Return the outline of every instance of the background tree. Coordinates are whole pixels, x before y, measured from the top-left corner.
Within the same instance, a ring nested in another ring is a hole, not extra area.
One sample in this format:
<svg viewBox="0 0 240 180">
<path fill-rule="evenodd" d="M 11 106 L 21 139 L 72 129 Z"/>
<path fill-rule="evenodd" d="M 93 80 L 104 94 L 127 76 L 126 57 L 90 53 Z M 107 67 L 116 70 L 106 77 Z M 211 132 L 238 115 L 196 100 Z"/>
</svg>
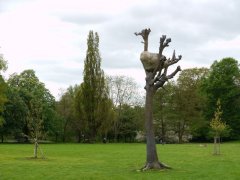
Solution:
<svg viewBox="0 0 240 180">
<path fill-rule="evenodd" d="M 217 108 L 214 114 L 214 118 L 211 120 L 210 125 L 214 133 L 214 153 L 212 154 L 216 155 L 219 155 L 220 153 L 220 136 L 224 131 L 226 129 L 226 125 L 221 119 L 221 115 L 222 115 L 220 99 L 218 99 L 217 104 Z"/>
<path fill-rule="evenodd" d="M 66 141 L 67 133 L 71 131 L 73 126 L 72 125 L 73 123 L 74 125 L 77 120 L 77 117 L 75 109 L 75 99 L 78 88 L 78 86 L 73 86 L 75 87 L 70 86 L 65 93 L 63 93 L 58 103 L 57 104 L 57 111 L 60 116 L 59 115 L 59 119 L 61 126 L 60 134 L 62 135 L 62 141 L 64 142 Z"/>
<path fill-rule="evenodd" d="M 99 37 L 97 33 L 90 31 L 88 36 L 87 45 L 88 45 L 85 62 L 84 63 L 84 67 L 82 91 L 81 90 L 82 96 L 82 107 L 85 117 L 87 121 L 88 131 L 85 135 L 92 141 L 96 141 L 99 133 L 98 131 L 102 125 L 103 121 L 102 113 L 101 109 L 107 101 L 107 96 L 105 79 L 103 70 L 101 68 L 101 59 L 99 51 Z"/>
<path fill-rule="evenodd" d="M 118 76 L 109 76 L 107 77 L 107 81 L 109 88 L 110 98 L 112 99 L 114 107 L 115 107 L 116 117 L 114 120 L 113 126 L 114 132 L 114 138 L 115 142 L 119 140 L 120 131 L 120 127 L 124 125 L 122 123 L 121 121 L 121 117 L 123 109 L 123 105 L 127 105 L 134 106 L 140 105 L 141 98 L 140 97 L 138 90 L 137 84 L 133 79 L 126 76 L 120 76 L 116 75 Z"/>
<path fill-rule="evenodd" d="M 134 142 L 138 131 L 142 130 L 142 125 L 143 119 L 142 121 L 143 113 L 142 109 L 138 109 L 141 108 L 136 106 L 135 107 L 125 104 L 123 104 L 122 107 L 121 114 L 118 118 L 121 123 L 119 127 L 119 139 L 125 142 Z"/>
<path fill-rule="evenodd" d="M 7 62 L 4 58 L 2 54 L 0 54 L 0 71 L 6 71 L 7 69 Z"/>
<path fill-rule="evenodd" d="M 169 82 L 164 86 L 164 90 L 158 90 L 153 101 L 153 114 L 155 130 L 155 133 L 158 137 L 160 141 L 165 142 L 169 141 L 169 138 L 167 134 L 172 128 L 170 125 L 172 124 L 172 104 L 174 92 L 174 82 Z"/>
<path fill-rule="evenodd" d="M 87 134 L 88 129 L 87 123 L 87 119 L 85 113 L 84 115 L 83 102 L 83 95 L 82 91 L 83 87 L 83 82 L 78 88 L 76 92 L 76 94 L 74 102 L 74 106 L 76 114 L 76 121 L 74 121 L 74 127 L 77 133 L 78 138 L 78 142 L 84 141 L 84 135 Z"/>
<path fill-rule="evenodd" d="M 27 106 L 16 89 L 9 86 L 8 85 L 6 95 L 8 100 L 5 105 L 3 115 L 5 123 L 4 123 L 2 128 L 0 128 L 1 130 L 2 142 L 5 135 L 6 136 L 10 135 L 14 137 L 19 141 L 20 139 L 19 135 L 21 134 L 23 129 L 23 125 L 27 116 L 27 112 L 28 110 Z"/>
<path fill-rule="evenodd" d="M 200 85 L 202 80 L 208 73 L 208 69 L 204 68 L 194 68 L 188 69 L 182 71 L 179 76 L 174 90 L 172 106 L 172 125 L 173 129 L 177 134 L 178 138 L 178 142 L 181 143 L 184 141 L 183 138 L 185 135 L 185 141 L 188 140 L 188 136 L 194 134 L 196 130 L 204 126 L 206 123 L 202 114 L 205 102 L 199 90 Z"/>
<path fill-rule="evenodd" d="M 53 118 L 54 113 L 52 113 L 55 109 L 55 100 L 49 91 L 42 82 L 39 81 L 33 70 L 26 70 L 19 74 L 20 75 L 15 74 L 11 75 L 8 81 L 9 86 L 20 99 L 16 99 L 20 102 L 19 103 L 23 104 L 24 110 L 23 108 L 24 113 L 20 114 L 22 115 L 20 119 L 23 121 L 22 126 L 22 132 L 26 137 L 36 138 L 36 134 L 38 137 L 40 134 L 38 131 L 42 131 L 41 135 L 42 134 L 46 134 L 51 128 L 49 127 Z M 19 121 L 19 117 L 15 117 L 14 121 Z M 36 126 L 41 124 L 41 128 Z M 6 114 L 10 114 L 7 111 Z M 11 110 L 11 108 L 8 109 Z"/>
<path fill-rule="evenodd" d="M 239 139 L 240 123 L 240 70 L 238 65 L 238 61 L 232 58 L 225 58 L 219 61 L 215 61 L 211 66 L 209 76 L 203 81 L 202 85 L 202 89 L 206 97 L 206 108 L 204 112 L 206 119 L 211 119 L 214 115 L 215 110 L 214 108 L 216 103 L 218 99 L 221 99 L 222 117 L 232 130 L 230 134 L 230 139 Z"/>
<path fill-rule="evenodd" d="M 3 143 L 3 137 L 5 133 L 4 130 L 6 128 L 3 127 L 6 122 L 3 116 L 4 111 L 5 107 L 5 103 L 7 102 L 7 98 L 6 94 L 7 86 L 2 76 L 0 74 L 0 128 L 1 140 Z"/>
<path fill-rule="evenodd" d="M 4 80 L 2 74 L 1 76 L 1 71 L 5 71 L 7 68 L 7 62 L 3 59 L 3 55 L 0 54 L 0 133 L 1 131 L 1 127 L 2 127 L 4 123 L 4 119 L 3 119 L 2 115 L 4 108 L 4 104 L 5 104 L 7 100 L 6 93 L 7 86 Z M 2 142 L 3 140 L 3 135 L 2 137 Z"/>
<path fill-rule="evenodd" d="M 154 134 L 153 123 L 153 99 L 154 95 L 159 88 L 163 87 L 166 81 L 172 78 L 181 70 L 180 66 L 177 67 L 175 71 L 168 75 L 167 73 L 168 67 L 178 62 L 181 58 L 181 55 L 176 58 L 174 50 L 172 58 L 167 59 L 162 53 L 165 47 L 167 47 L 171 41 L 171 38 L 166 39 L 166 36 L 163 35 L 160 39 L 160 45 L 158 53 L 152 53 L 148 52 L 148 37 L 151 30 L 149 29 L 144 29 L 139 33 L 135 33 L 135 35 L 141 35 L 144 41 L 144 51 L 140 54 L 140 59 L 144 67 L 146 75 L 146 84 L 145 88 L 146 90 L 145 113 L 145 126 L 146 130 L 147 148 L 147 158 L 146 163 L 143 170 L 152 169 L 156 169 L 169 168 L 165 165 L 163 163 L 159 162 L 157 154 Z"/>
</svg>

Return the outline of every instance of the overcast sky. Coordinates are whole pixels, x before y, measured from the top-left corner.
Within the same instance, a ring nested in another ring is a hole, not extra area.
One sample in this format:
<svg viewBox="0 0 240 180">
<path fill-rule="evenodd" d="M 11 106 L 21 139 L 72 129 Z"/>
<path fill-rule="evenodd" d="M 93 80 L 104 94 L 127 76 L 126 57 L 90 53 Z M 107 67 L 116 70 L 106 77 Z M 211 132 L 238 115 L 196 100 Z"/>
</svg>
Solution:
<svg viewBox="0 0 240 180">
<path fill-rule="evenodd" d="M 240 0 L 204 0 L 0 0 L 0 51 L 8 62 L 8 69 L 4 76 L 7 76 L 15 72 L 19 73 L 27 69 L 34 69 L 39 78 L 52 93 L 57 98 L 61 88 L 64 89 L 72 85 L 81 83 L 86 49 L 87 38 L 89 29 L 99 33 L 100 39 L 100 49 L 102 60 L 102 67 L 106 75 L 126 75 L 134 78 L 143 89 L 145 74 L 139 59 L 139 55 L 143 49 L 142 38 L 136 37 L 133 33 L 138 32 L 145 28 L 151 28 L 152 31 L 149 37 L 149 51 L 154 52 L 158 52 L 159 38 L 163 33 L 172 39 L 170 45 L 163 53 L 169 57 L 175 48 L 177 56 L 180 53 L 183 57 L 179 63 L 183 69 L 195 67 L 209 67 L 214 60 L 219 60 L 225 57 L 231 57 L 240 60 Z"/>
</svg>

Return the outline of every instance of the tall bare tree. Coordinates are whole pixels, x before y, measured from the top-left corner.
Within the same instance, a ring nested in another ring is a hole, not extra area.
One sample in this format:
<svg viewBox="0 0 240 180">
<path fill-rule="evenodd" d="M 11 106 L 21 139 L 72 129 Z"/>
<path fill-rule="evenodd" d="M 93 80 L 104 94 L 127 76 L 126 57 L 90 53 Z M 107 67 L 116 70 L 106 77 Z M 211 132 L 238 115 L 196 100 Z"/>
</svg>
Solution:
<svg viewBox="0 0 240 180">
<path fill-rule="evenodd" d="M 175 49 L 171 58 L 166 58 L 163 54 L 164 47 L 168 47 L 171 40 L 170 38 L 166 38 L 166 35 L 162 35 L 160 39 L 159 53 L 154 53 L 148 52 L 148 37 L 151 31 L 149 27 L 149 29 L 144 29 L 140 32 L 134 35 L 139 35 L 143 38 L 144 42 L 144 51 L 141 53 L 140 58 L 141 61 L 145 70 L 146 76 L 145 81 L 146 79 L 145 91 L 146 89 L 145 110 L 145 125 L 147 145 L 147 150 L 146 155 L 147 155 L 145 167 L 141 170 L 171 168 L 166 165 L 160 162 L 158 159 L 153 126 L 153 99 L 154 95 L 159 88 L 163 87 L 166 81 L 172 78 L 181 70 L 180 66 L 177 67 L 175 71 L 169 74 L 167 73 L 168 67 L 178 62 L 182 57 L 180 54 L 177 58 L 175 55 Z"/>
<path fill-rule="evenodd" d="M 117 75 L 115 76 L 108 76 L 107 79 L 108 84 L 110 92 L 110 96 L 113 102 L 113 104 L 115 108 L 116 114 L 113 124 L 114 138 L 115 141 L 119 140 L 119 131 L 121 126 L 122 126 L 120 118 L 122 114 L 123 106 L 124 105 L 136 106 L 139 105 L 141 100 L 140 95 L 138 91 L 138 87 L 136 82 L 131 78 L 126 76 L 121 76 Z"/>
</svg>

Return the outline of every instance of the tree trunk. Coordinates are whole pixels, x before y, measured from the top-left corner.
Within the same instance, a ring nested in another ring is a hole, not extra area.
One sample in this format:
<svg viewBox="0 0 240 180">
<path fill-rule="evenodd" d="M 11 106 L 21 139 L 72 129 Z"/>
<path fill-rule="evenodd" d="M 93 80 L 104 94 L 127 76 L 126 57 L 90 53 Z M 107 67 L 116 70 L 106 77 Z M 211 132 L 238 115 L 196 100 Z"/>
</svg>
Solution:
<svg viewBox="0 0 240 180">
<path fill-rule="evenodd" d="M 4 140 L 4 137 L 2 133 L 1 135 L 1 140 L 2 144 Z"/>
<path fill-rule="evenodd" d="M 114 122 L 114 142 L 117 142 L 118 131 L 117 130 L 117 122 Z"/>
<path fill-rule="evenodd" d="M 166 140 L 165 139 L 166 134 L 165 125 L 163 117 L 161 119 L 161 127 L 162 125 L 161 134 L 161 138 L 163 144 Z"/>
<path fill-rule="evenodd" d="M 217 141 L 219 141 L 219 137 L 218 136 L 214 136 L 214 150 L 213 154 L 215 155 L 219 155 L 220 153 L 220 142 Z"/>
<path fill-rule="evenodd" d="M 179 142 L 177 143 L 182 144 L 183 142 L 183 134 L 180 128 L 178 134 L 178 138 L 179 140 L 178 139 Z"/>
<path fill-rule="evenodd" d="M 146 91 L 145 111 L 145 121 L 146 137 L 147 145 L 146 150 L 147 156 L 146 163 L 142 170 L 153 169 L 158 169 L 169 168 L 169 167 L 159 162 L 157 152 L 154 134 L 153 121 L 153 114 L 152 110 L 153 104 L 153 100 L 154 92 L 153 87 L 149 87 Z"/>
<path fill-rule="evenodd" d="M 81 141 L 81 132 L 80 129 L 77 133 L 78 138 L 77 142 L 80 143 Z"/>
<path fill-rule="evenodd" d="M 221 140 L 219 135 L 218 140 L 218 155 L 220 155 L 220 146 Z"/>
<path fill-rule="evenodd" d="M 38 146 L 37 139 L 35 139 L 34 148 L 34 158 L 37 158 Z"/>
</svg>

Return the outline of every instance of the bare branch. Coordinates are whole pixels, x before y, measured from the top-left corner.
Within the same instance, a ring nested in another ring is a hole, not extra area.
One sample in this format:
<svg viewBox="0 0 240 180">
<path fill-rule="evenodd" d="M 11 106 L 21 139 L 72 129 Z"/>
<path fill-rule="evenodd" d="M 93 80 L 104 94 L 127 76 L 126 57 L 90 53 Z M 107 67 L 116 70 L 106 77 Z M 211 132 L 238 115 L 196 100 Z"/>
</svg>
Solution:
<svg viewBox="0 0 240 180">
<path fill-rule="evenodd" d="M 175 71 L 170 74 L 171 75 L 166 76 L 165 72 L 166 74 L 167 72 L 167 67 L 164 69 L 164 73 L 162 75 L 158 80 L 154 86 L 154 89 L 157 90 L 158 88 L 163 87 L 163 86 L 167 80 L 168 81 L 170 79 L 172 79 L 180 70 L 181 72 L 181 68 L 182 67 L 178 66 Z"/>
<path fill-rule="evenodd" d="M 160 59 L 162 55 L 162 53 L 165 47 L 168 47 L 170 42 L 171 42 L 171 38 L 167 38 L 166 40 L 166 35 L 162 35 L 162 37 L 160 39 L 159 53 Z"/>
<path fill-rule="evenodd" d="M 167 77 L 168 80 L 172 78 L 180 71 L 181 71 L 181 67 L 179 65 L 174 72 L 173 72 L 169 75 Z"/>
<path fill-rule="evenodd" d="M 175 52 L 175 49 L 173 53 L 171 60 L 170 58 L 164 62 L 164 67 L 167 67 L 171 65 L 176 64 L 180 59 L 181 61 L 182 56 L 180 54 L 177 59 L 176 57 Z"/>
<path fill-rule="evenodd" d="M 137 36 L 139 35 L 142 36 L 142 37 L 144 41 L 143 44 L 144 42 L 144 51 L 148 51 L 148 37 L 151 31 L 151 29 L 150 28 L 146 29 L 148 28 L 144 29 L 140 32 L 138 34 L 137 32 L 133 33 Z"/>
</svg>

